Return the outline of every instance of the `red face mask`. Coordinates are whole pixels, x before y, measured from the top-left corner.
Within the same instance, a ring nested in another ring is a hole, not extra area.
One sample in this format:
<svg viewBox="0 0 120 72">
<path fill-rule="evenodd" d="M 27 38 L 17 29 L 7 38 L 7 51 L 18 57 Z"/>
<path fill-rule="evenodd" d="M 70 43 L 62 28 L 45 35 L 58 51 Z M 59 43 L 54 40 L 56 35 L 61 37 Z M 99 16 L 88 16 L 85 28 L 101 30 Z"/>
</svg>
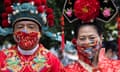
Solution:
<svg viewBox="0 0 120 72">
<path fill-rule="evenodd" d="M 16 32 L 15 35 L 14 33 L 16 41 L 20 47 L 26 50 L 28 50 L 34 48 L 34 47 L 37 43 L 39 39 L 38 38 L 38 34 L 40 33 L 36 32 L 26 33 L 27 32 L 18 31 L 20 32 Z"/>
</svg>

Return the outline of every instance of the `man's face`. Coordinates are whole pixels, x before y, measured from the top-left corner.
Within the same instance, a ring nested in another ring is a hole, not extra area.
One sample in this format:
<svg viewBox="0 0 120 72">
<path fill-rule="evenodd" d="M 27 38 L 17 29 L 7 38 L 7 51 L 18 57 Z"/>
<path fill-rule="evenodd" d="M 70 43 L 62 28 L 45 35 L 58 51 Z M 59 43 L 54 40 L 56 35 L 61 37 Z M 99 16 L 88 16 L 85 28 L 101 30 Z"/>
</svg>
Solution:
<svg viewBox="0 0 120 72">
<path fill-rule="evenodd" d="M 35 32 L 39 32 L 40 31 L 39 28 L 38 24 L 34 23 L 36 22 L 30 21 L 19 21 L 21 22 L 17 22 L 14 27 L 14 32 L 23 31 L 21 30 L 26 30 L 28 32 L 26 33 Z"/>
<path fill-rule="evenodd" d="M 17 22 L 14 26 L 14 38 L 15 40 L 22 49 L 27 50 L 33 49 L 39 42 L 41 35 L 40 30 L 38 24 L 32 21 L 21 21 Z M 36 35 L 35 37 L 36 33 L 38 33 L 37 37 Z M 19 34 L 16 34 L 17 33 Z"/>
</svg>

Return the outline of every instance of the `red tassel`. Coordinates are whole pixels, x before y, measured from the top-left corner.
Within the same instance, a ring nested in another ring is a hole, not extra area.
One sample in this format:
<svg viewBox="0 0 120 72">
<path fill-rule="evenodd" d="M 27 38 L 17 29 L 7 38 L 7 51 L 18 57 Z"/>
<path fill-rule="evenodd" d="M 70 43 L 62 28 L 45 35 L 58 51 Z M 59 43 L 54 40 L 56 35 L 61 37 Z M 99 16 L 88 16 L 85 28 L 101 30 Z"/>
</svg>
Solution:
<svg viewBox="0 0 120 72">
<path fill-rule="evenodd" d="M 42 5 L 46 5 L 47 3 L 47 1 L 45 0 L 41 0 L 42 4 Z"/>
<path fill-rule="evenodd" d="M 41 13 L 45 12 L 44 11 L 44 10 L 43 6 L 39 6 L 38 8 L 38 12 Z"/>
<path fill-rule="evenodd" d="M 12 13 L 13 12 L 13 8 L 12 7 L 8 7 L 5 9 L 7 13 Z"/>
<path fill-rule="evenodd" d="M 52 14 L 53 12 L 52 8 L 47 8 L 46 13 L 48 14 Z"/>
<path fill-rule="evenodd" d="M 7 19 L 8 17 L 8 13 L 2 13 L 2 19 Z"/>
<path fill-rule="evenodd" d="M 120 60 L 120 17 L 117 18 L 118 26 L 118 54 Z"/>
<path fill-rule="evenodd" d="M 61 48 L 63 52 L 65 46 L 64 35 L 64 29 L 62 29 L 61 39 L 62 37 Z"/>
<path fill-rule="evenodd" d="M 48 24 L 50 27 L 54 26 L 54 20 L 48 20 Z"/>
<path fill-rule="evenodd" d="M 61 37 L 62 39 L 61 46 L 62 52 L 64 50 L 65 44 L 64 31 L 64 19 L 63 14 L 60 19 L 60 23 L 62 27 L 62 32 Z"/>
<path fill-rule="evenodd" d="M 36 6 L 40 6 L 41 4 L 41 0 L 34 0 Z"/>
<path fill-rule="evenodd" d="M 12 3 L 11 0 L 4 0 L 4 4 L 7 8 L 7 6 L 11 6 Z"/>
<path fill-rule="evenodd" d="M 2 23 L 3 28 L 4 27 L 8 27 L 9 25 L 8 20 L 3 20 Z"/>
<path fill-rule="evenodd" d="M 64 17 L 63 15 L 60 19 L 61 23 L 60 23 L 63 27 L 64 25 Z"/>
</svg>

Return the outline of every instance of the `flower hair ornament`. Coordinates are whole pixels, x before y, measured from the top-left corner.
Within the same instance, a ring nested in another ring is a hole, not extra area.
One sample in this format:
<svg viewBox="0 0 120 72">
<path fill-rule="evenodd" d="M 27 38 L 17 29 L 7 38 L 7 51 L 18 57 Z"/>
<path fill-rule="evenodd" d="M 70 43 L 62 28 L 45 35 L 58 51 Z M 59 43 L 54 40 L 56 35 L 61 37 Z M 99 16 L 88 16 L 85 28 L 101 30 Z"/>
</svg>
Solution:
<svg viewBox="0 0 120 72">
<path fill-rule="evenodd" d="M 95 19 L 103 22 L 109 22 L 114 19 L 118 12 L 118 9 L 114 2 L 111 0 L 65 0 L 64 6 L 63 9 L 63 13 L 65 17 L 69 22 L 70 23 L 80 20 L 83 22 L 91 22 Z"/>
<path fill-rule="evenodd" d="M 48 28 L 54 26 L 54 20 L 53 9 L 48 7 L 47 5 L 47 1 L 45 0 L 18 0 L 18 2 L 14 2 L 13 4 L 12 0 L 4 0 L 4 2 L 5 10 L 3 14 L 2 12 L 2 26 L 0 26 L 0 32 L 1 30 L 0 35 L 1 35 L 5 36 L 12 33 L 11 30 L 12 32 L 12 26 L 14 26 L 14 25 L 17 21 L 24 20 L 30 20 L 35 22 L 42 28 L 43 34 L 47 35 L 49 37 L 54 37 L 54 39 L 56 39 L 57 35 L 53 33 L 48 31 Z"/>
<path fill-rule="evenodd" d="M 96 18 L 99 14 L 100 5 L 98 0 L 66 0 L 64 5 L 63 12 L 64 15 L 70 23 L 71 23 L 79 19 L 84 22 L 90 22 L 91 20 Z"/>
</svg>

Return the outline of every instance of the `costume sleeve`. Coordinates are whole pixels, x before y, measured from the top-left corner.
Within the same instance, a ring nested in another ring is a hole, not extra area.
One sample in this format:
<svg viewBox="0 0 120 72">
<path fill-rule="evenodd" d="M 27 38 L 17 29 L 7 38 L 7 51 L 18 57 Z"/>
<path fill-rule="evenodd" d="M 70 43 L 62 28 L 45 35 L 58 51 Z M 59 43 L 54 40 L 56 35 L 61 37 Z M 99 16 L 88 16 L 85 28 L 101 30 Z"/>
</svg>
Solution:
<svg viewBox="0 0 120 72">
<path fill-rule="evenodd" d="M 101 49 L 99 55 L 98 69 L 100 72 L 119 72 L 120 70 L 120 60 L 113 60 L 109 59 L 106 57 L 105 56 L 105 49 Z"/>
<path fill-rule="evenodd" d="M 3 51 L 0 51 L 0 72 L 10 72 L 6 67 L 6 59 L 7 57 Z"/>
<path fill-rule="evenodd" d="M 74 62 L 70 64 L 65 67 L 65 72 L 89 72 L 87 71 L 77 62 Z"/>
<path fill-rule="evenodd" d="M 57 57 L 49 52 L 48 55 L 49 59 L 48 62 L 50 63 L 51 67 L 50 71 L 51 70 L 50 72 L 64 72 L 64 70 L 63 66 Z"/>
</svg>

